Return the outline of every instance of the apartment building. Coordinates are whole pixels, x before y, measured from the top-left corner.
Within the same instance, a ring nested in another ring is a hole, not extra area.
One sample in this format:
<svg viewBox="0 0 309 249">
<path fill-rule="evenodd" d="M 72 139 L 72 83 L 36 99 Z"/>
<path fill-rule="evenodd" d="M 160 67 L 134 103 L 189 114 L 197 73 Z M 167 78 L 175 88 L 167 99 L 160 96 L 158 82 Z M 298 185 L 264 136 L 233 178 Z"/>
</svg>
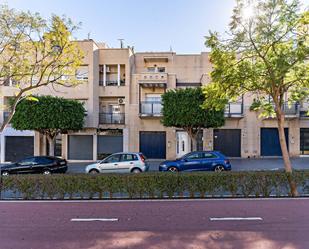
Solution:
<svg viewBox="0 0 309 249">
<path fill-rule="evenodd" d="M 210 82 L 209 73 L 212 68 L 209 58 L 208 53 L 182 55 L 171 52 L 152 52 L 134 53 L 131 48 L 109 48 L 103 43 L 97 43 L 92 40 L 78 41 L 86 56 L 82 67 L 78 70 L 87 82 L 73 88 L 57 87 L 57 89 L 46 87 L 38 89 L 37 94 L 61 96 L 70 99 L 76 99 L 82 102 L 87 110 L 84 129 L 78 132 L 61 135 L 57 138 L 55 152 L 57 156 L 61 156 L 71 161 L 93 161 L 101 158 L 110 153 L 122 151 L 141 151 L 150 159 L 172 159 L 181 156 L 189 151 L 191 146 L 188 135 L 184 131 L 174 128 L 166 128 L 161 123 L 161 95 L 169 89 L 204 86 Z M 231 157 L 259 157 L 280 156 L 281 152 L 279 143 L 276 120 L 270 118 L 262 120 L 257 113 L 249 110 L 254 97 L 250 93 L 233 103 L 228 104 L 225 111 L 226 121 L 225 126 L 217 129 L 205 129 L 198 137 L 198 150 L 219 150 Z M 17 131 L 8 126 L 0 136 L 0 162 L 14 161 L 26 156 L 35 155 L 44 155 L 48 150 L 48 144 L 45 137 L 33 131 Z M 284 109 L 286 113 L 286 137 L 291 156 L 309 155 L 309 118 L 306 114 L 308 106 L 295 103 L 291 105 L 286 104 Z M 15 89 L 13 82 L 8 82 L 0 86 L 0 106 L 6 106 L 9 97 L 14 96 Z M 7 110 L 3 107 L 0 111 L 0 123 L 7 117 Z"/>
</svg>

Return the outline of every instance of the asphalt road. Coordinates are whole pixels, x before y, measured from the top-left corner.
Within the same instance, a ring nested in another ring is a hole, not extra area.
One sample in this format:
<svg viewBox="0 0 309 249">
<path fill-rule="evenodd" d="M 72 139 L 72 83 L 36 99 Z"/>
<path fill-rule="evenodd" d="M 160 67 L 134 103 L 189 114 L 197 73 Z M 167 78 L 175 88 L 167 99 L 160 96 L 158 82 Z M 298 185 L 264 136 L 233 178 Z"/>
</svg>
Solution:
<svg viewBox="0 0 309 249">
<path fill-rule="evenodd" d="M 250 159 L 246 159 L 243 158 L 239 159 L 231 159 L 232 169 L 233 171 L 254 170 L 273 170 L 284 169 L 283 159 L 279 158 L 266 158 Z M 294 169 L 309 169 L 309 157 L 299 157 L 297 158 L 291 158 L 291 161 Z M 69 163 L 68 173 L 84 173 L 84 170 L 86 166 L 91 163 Z M 158 171 L 159 165 L 162 161 L 156 160 L 152 160 L 147 162 L 150 166 L 149 171 Z"/>
<path fill-rule="evenodd" d="M 45 249 L 49 248 L 56 249 L 78 248 L 99 249 L 117 249 L 128 248 L 141 249 L 145 248 L 154 249 L 190 249 L 194 248 L 221 249 L 276 249 L 309 249 L 309 199 L 273 199 L 261 200 L 213 200 L 169 201 L 132 201 L 76 202 L 0 202 L 0 249 Z M 84 220 L 86 219 L 106 219 L 98 221 Z"/>
</svg>

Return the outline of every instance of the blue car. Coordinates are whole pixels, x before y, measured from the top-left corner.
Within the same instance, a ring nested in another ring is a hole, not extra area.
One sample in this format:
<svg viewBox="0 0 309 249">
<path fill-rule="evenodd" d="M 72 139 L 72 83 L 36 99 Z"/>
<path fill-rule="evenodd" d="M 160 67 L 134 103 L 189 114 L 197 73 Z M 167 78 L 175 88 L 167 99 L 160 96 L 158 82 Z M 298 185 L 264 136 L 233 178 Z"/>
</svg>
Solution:
<svg viewBox="0 0 309 249">
<path fill-rule="evenodd" d="M 159 166 L 159 171 L 167 171 L 171 172 L 186 171 L 218 171 L 216 172 L 231 170 L 231 164 L 227 157 L 221 153 L 217 151 L 198 151 L 196 152 L 192 152 L 185 155 L 179 159 L 172 161 L 166 161 L 162 162 Z"/>
</svg>

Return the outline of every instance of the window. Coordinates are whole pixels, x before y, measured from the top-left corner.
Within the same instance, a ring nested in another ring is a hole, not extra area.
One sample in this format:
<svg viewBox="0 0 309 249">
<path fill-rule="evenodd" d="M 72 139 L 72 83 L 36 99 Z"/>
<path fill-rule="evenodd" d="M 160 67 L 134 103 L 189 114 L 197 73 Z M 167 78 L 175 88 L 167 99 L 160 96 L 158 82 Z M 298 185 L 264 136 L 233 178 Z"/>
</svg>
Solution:
<svg viewBox="0 0 309 249">
<path fill-rule="evenodd" d="M 80 66 L 82 67 L 78 67 L 80 68 L 76 70 L 76 79 L 79 80 L 87 80 L 88 78 L 88 66 Z"/>
<path fill-rule="evenodd" d="M 189 155 L 185 158 L 188 159 L 199 159 L 200 157 L 200 153 L 193 153 Z"/>
<path fill-rule="evenodd" d="M 122 160 L 120 161 L 134 161 L 138 160 L 137 156 L 134 154 L 123 154 L 122 156 Z"/>
<path fill-rule="evenodd" d="M 36 158 L 35 161 L 36 163 L 41 164 L 52 164 L 54 160 L 52 158 L 44 157 L 38 157 L 40 158 Z"/>
<path fill-rule="evenodd" d="M 35 163 L 36 163 L 36 159 L 33 157 L 29 158 L 27 158 L 18 162 L 19 165 L 24 165 L 22 166 L 31 165 Z"/>
<path fill-rule="evenodd" d="M 200 153 L 202 154 L 202 158 L 217 158 L 217 156 L 212 153 Z"/>
<path fill-rule="evenodd" d="M 122 156 L 118 154 L 116 155 L 112 155 L 108 157 L 108 158 L 103 161 L 105 163 L 115 163 L 120 161 L 120 156 Z"/>
<path fill-rule="evenodd" d="M 147 71 L 150 72 L 155 72 L 155 67 L 147 67 Z"/>
<path fill-rule="evenodd" d="M 165 67 L 158 67 L 158 72 L 165 72 Z"/>
</svg>

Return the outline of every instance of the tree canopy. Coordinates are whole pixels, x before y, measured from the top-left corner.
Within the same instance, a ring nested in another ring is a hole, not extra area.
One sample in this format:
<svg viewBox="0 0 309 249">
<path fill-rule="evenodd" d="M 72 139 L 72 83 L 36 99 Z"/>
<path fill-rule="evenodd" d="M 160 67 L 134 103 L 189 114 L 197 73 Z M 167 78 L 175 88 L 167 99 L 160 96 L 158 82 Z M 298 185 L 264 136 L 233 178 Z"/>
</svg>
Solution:
<svg viewBox="0 0 309 249">
<path fill-rule="evenodd" d="M 17 103 L 31 94 L 33 90 L 43 86 L 52 85 L 72 86 L 82 82 L 76 80 L 75 74 L 77 69 L 82 64 L 83 54 L 76 42 L 72 40 L 72 34 L 79 27 L 72 23 L 70 19 L 54 15 L 48 20 L 42 18 L 38 13 L 34 13 L 19 11 L 12 9 L 5 5 L 0 5 L 0 86 L 10 82 L 15 88 L 15 101 L 11 108 L 12 112 L 7 121 L 2 126 L 0 131 L 4 129 L 14 113 Z"/>
<path fill-rule="evenodd" d="M 188 88 L 184 89 L 169 90 L 162 96 L 163 105 L 162 114 L 163 112 L 162 124 L 167 127 L 173 127 L 180 128 L 186 131 L 192 140 L 194 148 L 192 149 L 196 149 L 196 136 L 199 131 L 204 128 L 213 128 L 218 127 L 224 125 L 224 114 L 223 110 L 216 110 L 210 109 L 206 110 L 202 108 L 202 105 L 205 100 L 205 96 L 204 96 L 201 88 Z"/>
<path fill-rule="evenodd" d="M 285 105 L 308 98 L 309 92 L 309 11 L 301 11 L 299 0 L 265 0 L 257 1 L 237 0 L 237 4 L 233 11 L 229 30 L 224 37 L 212 31 L 206 39 L 206 45 L 211 48 L 210 59 L 213 65 L 213 70 L 211 74 L 212 83 L 204 88 L 205 97 L 216 96 L 222 101 L 204 101 L 204 108 L 220 108 L 229 101 L 247 93 L 253 93 L 256 97 L 253 107 L 255 111 L 261 111 L 264 116 L 275 116 L 277 120 L 281 148 L 286 171 L 292 172 L 284 131 L 285 115 L 283 109 Z"/>
<path fill-rule="evenodd" d="M 82 104 L 76 100 L 70 100 L 58 97 L 46 96 L 35 96 L 34 99 L 24 99 L 18 103 L 15 113 L 11 120 L 12 128 L 19 130 L 35 130 L 46 136 L 50 145 L 50 154 L 53 154 L 54 140 L 57 135 L 61 133 L 66 133 L 69 131 L 77 131 L 82 129 L 84 123 L 85 109 Z"/>
</svg>

